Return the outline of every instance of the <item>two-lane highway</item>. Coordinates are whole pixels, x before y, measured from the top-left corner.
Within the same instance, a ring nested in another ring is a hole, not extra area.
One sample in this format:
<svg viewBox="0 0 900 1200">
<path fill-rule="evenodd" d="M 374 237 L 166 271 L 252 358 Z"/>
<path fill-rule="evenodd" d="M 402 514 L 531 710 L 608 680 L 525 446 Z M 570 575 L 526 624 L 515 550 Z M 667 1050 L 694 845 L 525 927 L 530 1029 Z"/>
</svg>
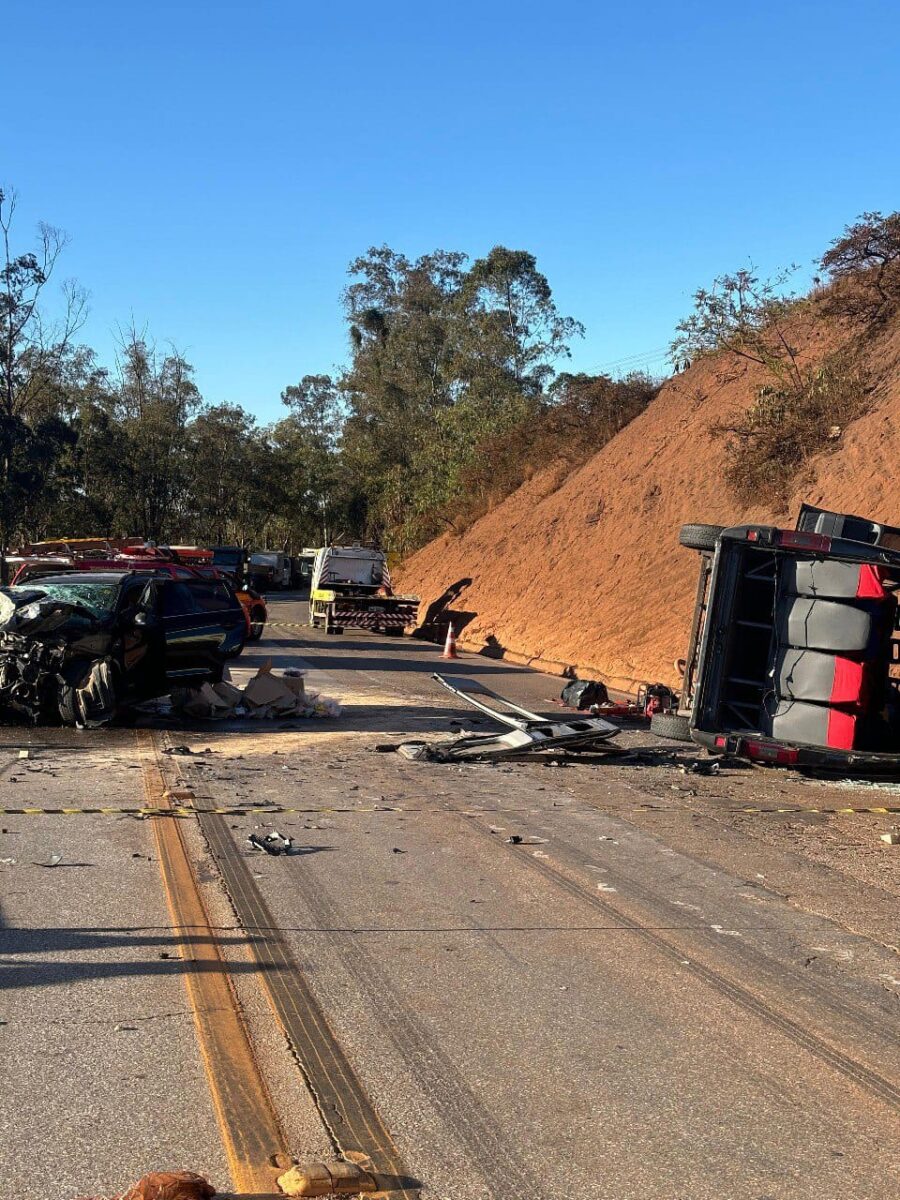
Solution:
<svg viewBox="0 0 900 1200">
<path fill-rule="evenodd" d="M 534 762 L 460 766 L 413 762 L 375 748 L 411 736 L 439 737 L 479 719 L 430 678 L 435 669 L 473 675 L 526 707 L 550 711 L 561 681 L 473 655 L 443 664 L 437 646 L 350 631 L 332 638 L 304 627 L 305 605 L 292 596 L 275 596 L 267 636 L 237 662 L 238 679 L 265 662 L 307 669 L 307 686 L 343 700 L 342 717 L 308 722 L 243 722 L 154 731 L 158 784 L 198 812 L 176 825 L 206 924 L 191 936 L 213 940 L 225 975 L 253 1055 L 244 1069 L 263 1089 L 275 1122 L 255 1153 L 264 1160 L 267 1137 L 282 1161 L 343 1154 L 370 1166 L 389 1193 L 454 1200 L 585 1200 L 831 1200 L 881 1200 L 896 1195 L 900 1054 L 896 1035 L 900 973 L 892 940 L 899 882 L 887 859 L 864 854 L 884 816 L 831 809 L 874 807 L 871 797 L 805 783 L 779 773 L 727 769 L 712 778 L 682 772 L 694 756 L 639 731 L 623 736 L 628 756 L 567 766 Z M 128 1090 L 120 1097 L 130 1138 L 120 1161 L 101 1164 L 109 1193 L 153 1166 L 205 1166 L 223 1190 L 273 1166 L 236 1162 L 235 1143 L 253 1146 L 233 1086 L 234 1057 L 204 1039 L 203 990 L 184 988 L 178 1012 L 192 1013 L 200 1043 L 162 1046 L 183 1061 L 191 1089 L 172 1078 L 171 1145 L 152 1112 L 144 1136 Z M 67 881 L 28 924 L 62 928 L 110 921 Z M 39 1093 L 27 1081 L 42 1050 L 32 1033 L 17 1072 L 23 1097 L 8 1119 L 20 1138 Z M 71 1182 L 96 1186 L 98 1172 L 74 1160 L 87 1151 L 51 1117 Z M 296 854 L 273 857 L 250 848 L 246 836 L 275 829 L 294 839 Z M 73 1080 L 62 1066 L 74 1104 L 122 1081 Z M 43 817 L 44 828 L 80 830 L 103 817 Z M 4 1153 L 17 1181 L 28 1178 L 23 1150 L 8 1140 Z M 186 1111 L 201 1061 L 212 1090 Z M 195 1161 L 184 1161 L 185 1121 L 196 1124 Z M 43 1185 L 11 1192 L 24 1200 L 46 1196 L 47 1173 L 36 1169 Z M 32 1023 L 49 1001 L 37 987 L 28 995 Z M 146 900 L 161 925 L 162 877 Z M 147 969 L 142 987 L 174 982 Z M 75 1047 L 99 1033 L 74 1026 Z M 62 950 L 59 983 L 75 967 Z M 28 900 L 13 897 L 14 917 L 28 912 Z M 58 783 L 47 777 L 43 802 L 48 805 Z"/>
</svg>

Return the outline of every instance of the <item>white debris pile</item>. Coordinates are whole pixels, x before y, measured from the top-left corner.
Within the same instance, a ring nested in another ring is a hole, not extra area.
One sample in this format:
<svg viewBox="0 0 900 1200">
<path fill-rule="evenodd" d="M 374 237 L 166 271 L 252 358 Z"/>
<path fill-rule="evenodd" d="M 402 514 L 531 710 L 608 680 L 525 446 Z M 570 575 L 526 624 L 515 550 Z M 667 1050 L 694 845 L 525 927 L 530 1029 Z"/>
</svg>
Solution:
<svg viewBox="0 0 900 1200">
<path fill-rule="evenodd" d="M 273 672 L 271 662 L 266 662 L 242 689 L 226 681 L 215 684 L 204 683 L 199 689 L 185 689 L 174 691 L 171 697 L 172 709 L 194 718 L 213 719 L 240 717 L 262 720 L 290 717 L 338 717 L 341 713 L 341 705 L 337 700 L 306 689 L 303 671 L 291 667 L 278 674 Z"/>
</svg>

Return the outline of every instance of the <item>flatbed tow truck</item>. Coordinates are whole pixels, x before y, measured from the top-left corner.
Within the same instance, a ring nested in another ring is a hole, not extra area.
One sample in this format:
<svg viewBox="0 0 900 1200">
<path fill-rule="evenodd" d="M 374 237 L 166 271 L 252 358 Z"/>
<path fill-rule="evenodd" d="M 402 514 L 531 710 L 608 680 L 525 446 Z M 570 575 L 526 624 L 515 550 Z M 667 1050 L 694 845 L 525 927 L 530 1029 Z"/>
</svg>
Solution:
<svg viewBox="0 0 900 1200">
<path fill-rule="evenodd" d="M 328 634 L 341 634 L 346 627 L 365 629 L 400 637 L 406 627 L 415 625 L 420 599 L 414 595 L 397 595 L 392 590 L 388 565 L 383 551 L 359 545 L 345 546 L 328 546 L 317 550 L 312 573 L 309 608 L 309 625 L 321 628 Z"/>
</svg>

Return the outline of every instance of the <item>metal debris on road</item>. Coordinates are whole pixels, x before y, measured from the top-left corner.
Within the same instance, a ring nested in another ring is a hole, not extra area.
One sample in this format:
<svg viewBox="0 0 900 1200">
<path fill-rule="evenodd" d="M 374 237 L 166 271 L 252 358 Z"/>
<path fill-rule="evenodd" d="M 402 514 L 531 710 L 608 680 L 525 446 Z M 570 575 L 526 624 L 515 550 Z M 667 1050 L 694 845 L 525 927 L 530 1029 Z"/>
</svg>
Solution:
<svg viewBox="0 0 900 1200">
<path fill-rule="evenodd" d="M 46 862 L 36 862 L 32 865 L 50 868 L 57 867 L 62 861 L 62 856 L 54 853 L 49 856 Z"/>
<path fill-rule="evenodd" d="M 603 719 L 594 717 L 568 721 L 548 720 L 515 704 L 473 679 L 443 676 L 436 673 L 432 677 L 445 688 L 498 723 L 508 727 L 508 732 L 501 734 L 468 734 L 441 743 L 407 742 L 395 747 L 400 754 L 411 760 L 445 762 L 504 758 L 550 749 L 575 750 L 594 748 L 616 736 L 621 730 Z"/>
<path fill-rule="evenodd" d="M 721 769 L 719 760 L 703 760 L 701 759 L 681 764 L 680 769 L 683 774 L 694 774 L 703 776 L 707 776 L 719 774 Z"/>
<path fill-rule="evenodd" d="M 254 833 L 249 834 L 247 840 L 251 847 L 257 850 L 263 851 L 273 856 L 293 853 L 293 839 L 282 834 L 276 830 L 262 837 Z"/>
</svg>

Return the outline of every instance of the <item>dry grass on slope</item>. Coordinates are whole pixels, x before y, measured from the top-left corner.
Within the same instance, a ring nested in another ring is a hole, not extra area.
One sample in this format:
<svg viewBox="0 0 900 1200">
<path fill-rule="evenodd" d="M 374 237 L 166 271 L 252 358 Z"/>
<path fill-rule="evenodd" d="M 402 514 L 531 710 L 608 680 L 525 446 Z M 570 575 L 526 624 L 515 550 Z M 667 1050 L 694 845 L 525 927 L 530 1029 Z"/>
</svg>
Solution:
<svg viewBox="0 0 900 1200">
<path fill-rule="evenodd" d="M 845 425 L 823 453 L 804 465 L 794 483 L 780 490 L 760 485 L 752 503 L 736 501 L 726 481 L 729 464 L 728 440 L 714 431 L 741 422 L 767 378 L 756 366 L 705 359 L 668 381 L 650 407 L 554 489 L 556 466 L 536 475 L 459 537 L 441 537 L 408 559 L 400 573 L 401 586 L 424 597 L 420 619 L 440 628 L 451 618 L 464 641 L 487 646 L 496 654 L 508 653 L 574 667 L 581 675 L 599 674 L 616 683 L 655 678 L 674 681 L 673 660 L 682 653 L 693 604 L 697 557 L 677 544 L 679 525 L 689 521 L 729 524 L 745 519 L 789 523 L 800 499 L 896 522 L 900 517 L 892 483 L 900 446 L 900 324 L 865 346 L 864 361 L 874 385 L 865 415 Z M 816 364 L 841 346 L 832 328 L 820 323 L 809 329 L 801 350 L 804 361 Z"/>
</svg>

